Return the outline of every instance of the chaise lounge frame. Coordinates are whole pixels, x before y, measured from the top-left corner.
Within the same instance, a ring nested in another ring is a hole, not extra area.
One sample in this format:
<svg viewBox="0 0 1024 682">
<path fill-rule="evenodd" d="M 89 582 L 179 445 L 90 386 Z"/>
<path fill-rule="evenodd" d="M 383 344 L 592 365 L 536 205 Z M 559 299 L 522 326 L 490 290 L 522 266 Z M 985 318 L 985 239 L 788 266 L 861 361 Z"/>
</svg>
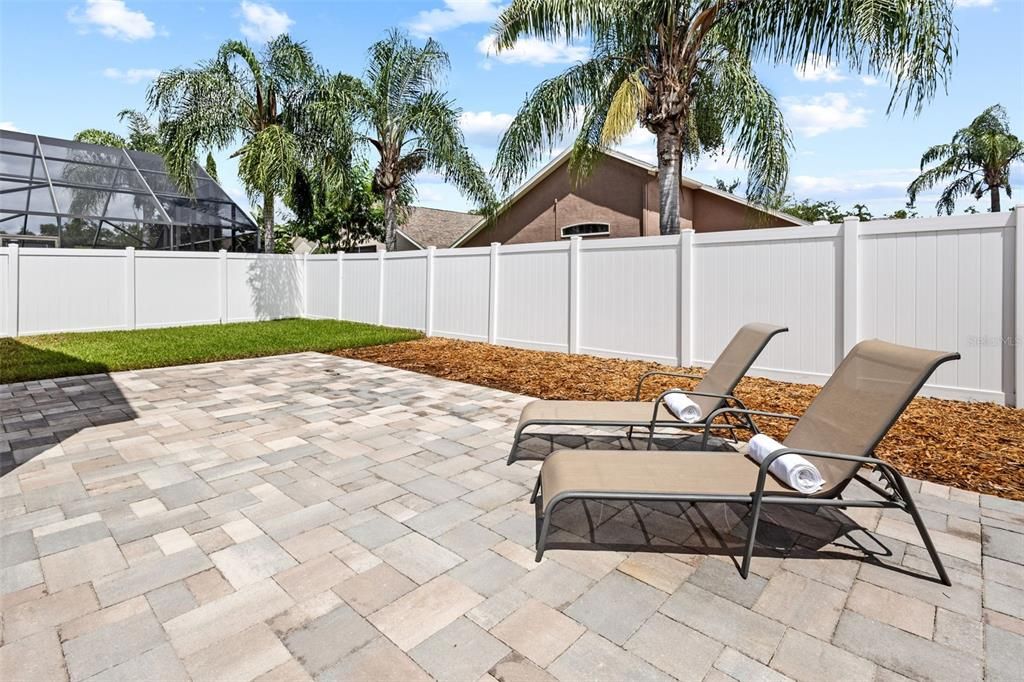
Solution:
<svg viewBox="0 0 1024 682">
<path fill-rule="evenodd" d="M 558 461 L 560 451 L 551 454 L 543 465 L 531 498 L 537 512 L 536 561 L 542 560 L 550 530 L 552 513 L 558 505 L 571 500 L 588 500 L 611 501 L 615 500 L 696 503 L 706 502 L 743 504 L 747 506 L 750 523 L 739 572 L 744 579 L 748 577 L 756 540 L 758 526 L 763 506 L 770 504 L 848 508 L 899 508 L 911 516 L 942 584 L 951 585 L 950 579 L 903 477 L 895 467 L 874 456 L 821 451 L 798 447 L 787 447 L 783 449 L 772 453 L 759 466 L 754 490 L 745 494 L 722 494 L 656 493 L 633 490 L 610 491 L 562 490 L 548 500 L 543 499 L 544 468 Z M 813 459 L 854 464 L 850 475 L 824 491 L 811 495 L 803 495 L 795 491 L 766 490 L 766 486 L 772 479 L 769 470 L 772 462 L 787 454 L 796 454 Z M 870 452 L 895 422 L 935 369 L 943 363 L 961 358 L 958 353 L 933 353 L 932 361 L 923 369 L 908 396 L 891 416 L 869 447 Z M 749 417 L 758 416 L 800 421 L 800 416 L 731 407 L 723 407 L 710 415 L 704 429 L 704 444 L 709 437 L 715 419 L 728 414 L 742 413 Z M 842 493 L 854 479 L 881 499 L 845 499 Z M 850 357 L 864 344 L 882 344 L 898 349 L 902 347 L 878 341 L 863 342 L 853 349 L 823 389 L 822 393 L 837 379 Z M 861 475 L 861 469 L 870 467 L 881 476 L 884 487 Z M 737 454 L 722 456 L 733 457 L 744 465 L 756 466 L 751 460 Z M 644 453 L 623 453 L 633 457 L 643 457 Z M 672 452 L 684 460 L 686 452 Z"/>
<path fill-rule="evenodd" d="M 703 428 L 712 421 L 708 418 L 691 424 L 680 420 L 663 408 L 665 398 L 672 393 L 679 393 L 699 399 L 709 398 L 708 416 L 722 405 L 739 408 L 737 421 L 714 424 L 715 431 L 733 431 L 740 429 L 758 432 L 751 416 L 742 413 L 746 406 L 732 391 L 774 337 L 779 334 L 788 331 L 788 327 L 772 325 L 765 323 L 750 323 L 742 327 L 733 338 L 729 345 L 739 342 L 744 334 L 760 334 L 761 338 L 742 363 L 742 370 L 729 378 L 724 384 L 728 390 L 720 392 L 698 390 L 700 383 L 694 390 L 670 389 L 660 394 L 655 400 L 645 404 L 651 408 L 651 417 L 642 419 L 613 419 L 558 418 L 532 417 L 530 412 L 561 401 L 547 401 L 539 400 L 527 405 L 515 432 L 512 446 L 507 459 L 508 465 L 520 460 L 535 460 L 539 458 L 521 455 L 521 444 L 523 440 L 534 435 L 552 435 L 545 432 L 534 434 L 526 432 L 532 427 L 561 426 L 628 428 L 627 438 L 632 439 L 635 428 L 648 428 L 648 449 L 658 428 L 669 428 L 686 431 L 692 431 Z M 644 373 L 638 381 L 633 403 L 640 402 L 643 386 L 647 379 L 657 376 L 663 376 L 692 379 L 703 381 L 706 375 L 655 370 Z M 617 401 L 584 401 L 595 405 L 606 406 L 616 405 Z M 728 345 L 715 363 L 722 361 L 730 350 Z"/>
</svg>

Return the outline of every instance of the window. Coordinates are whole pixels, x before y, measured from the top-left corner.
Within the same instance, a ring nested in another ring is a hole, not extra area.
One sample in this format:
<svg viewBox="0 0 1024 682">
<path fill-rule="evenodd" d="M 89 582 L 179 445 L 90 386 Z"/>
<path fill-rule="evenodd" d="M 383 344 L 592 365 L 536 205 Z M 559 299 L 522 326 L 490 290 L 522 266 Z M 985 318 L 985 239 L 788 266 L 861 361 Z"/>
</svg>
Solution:
<svg viewBox="0 0 1024 682">
<path fill-rule="evenodd" d="M 610 234 L 610 225 L 606 223 L 583 223 L 579 224 L 561 227 L 561 236 L 563 239 L 575 236 L 587 237 L 592 236 L 606 236 Z"/>
</svg>

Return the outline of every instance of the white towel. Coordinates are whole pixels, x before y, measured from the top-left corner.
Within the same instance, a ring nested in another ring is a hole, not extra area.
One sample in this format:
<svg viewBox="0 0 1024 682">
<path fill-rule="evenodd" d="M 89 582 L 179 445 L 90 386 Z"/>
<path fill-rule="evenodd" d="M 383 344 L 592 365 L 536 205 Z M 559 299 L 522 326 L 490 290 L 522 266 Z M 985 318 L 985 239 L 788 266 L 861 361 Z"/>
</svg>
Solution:
<svg viewBox="0 0 1024 682">
<path fill-rule="evenodd" d="M 769 465 L 769 471 L 792 488 L 804 494 L 811 494 L 819 491 L 825 482 L 819 471 L 810 461 L 795 453 L 790 453 L 776 459 Z M 763 434 L 757 434 L 748 443 L 748 454 L 759 464 L 772 453 L 785 447 L 770 437 Z"/>
<path fill-rule="evenodd" d="M 687 395 L 680 393 L 671 393 L 665 397 L 664 402 L 668 409 L 678 418 L 682 421 L 688 423 L 694 423 L 699 421 L 702 417 L 701 408 L 692 400 Z"/>
</svg>

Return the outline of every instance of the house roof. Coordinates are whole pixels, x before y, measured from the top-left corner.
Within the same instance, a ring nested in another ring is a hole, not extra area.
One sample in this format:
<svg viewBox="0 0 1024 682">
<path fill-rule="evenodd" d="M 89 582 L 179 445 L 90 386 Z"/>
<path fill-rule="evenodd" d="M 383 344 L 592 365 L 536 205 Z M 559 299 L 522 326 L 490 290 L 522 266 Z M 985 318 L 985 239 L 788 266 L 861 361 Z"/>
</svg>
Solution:
<svg viewBox="0 0 1024 682">
<path fill-rule="evenodd" d="M 694 179 L 682 176 L 680 182 L 682 186 L 695 190 L 702 190 L 786 220 L 798 225 L 810 224 L 794 216 L 774 210 L 700 182 Z M 497 214 L 502 213 L 524 196 L 568 160 L 572 150 L 571 146 L 555 157 L 507 199 L 499 208 Z M 658 167 L 641 160 L 614 150 L 604 150 L 603 154 L 643 169 L 653 176 L 658 176 Z M 486 226 L 487 222 L 486 218 L 477 217 L 477 221 L 452 243 L 451 247 L 457 247 L 469 239 Z"/>
<path fill-rule="evenodd" d="M 446 248 L 480 220 L 480 216 L 468 213 L 416 206 L 408 208 L 408 216 L 405 223 L 397 229 L 403 236 L 415 245 L 424 248 L 431 246 Z"/>
</svg>

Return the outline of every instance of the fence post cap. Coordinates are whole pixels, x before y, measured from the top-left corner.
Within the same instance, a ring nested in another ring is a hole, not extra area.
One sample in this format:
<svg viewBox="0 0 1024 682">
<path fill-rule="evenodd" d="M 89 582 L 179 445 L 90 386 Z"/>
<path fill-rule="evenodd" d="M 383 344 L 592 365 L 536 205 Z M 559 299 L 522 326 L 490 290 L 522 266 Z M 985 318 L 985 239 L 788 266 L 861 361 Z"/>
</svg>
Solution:
<svg viewBox="0 0 1024 682">
<path fill-rule="evenodd" d="M 859 223 L 860 221 L 859 217 L 855 216 L 844 216 L 843 221 L 844 224 L 849 223 Z"/>
<path fill-rule="evenodd" d="M 222 248 L 218 250 L 218 253 L 222 254 L 226 254 L 227 252 L 227 250 Z"/>
<path fill-rule="evenodd" d="M 436 246 L 434 245 L 428 245 L 426 248 L 427 251 L 434 251 L 436 250 Z"/>
<path fill-rule="evenodd" d="M 830 224 L 828 220 L 816 220 L 812 222 L 812 226 L 826 226 Z"/>
</svg>

